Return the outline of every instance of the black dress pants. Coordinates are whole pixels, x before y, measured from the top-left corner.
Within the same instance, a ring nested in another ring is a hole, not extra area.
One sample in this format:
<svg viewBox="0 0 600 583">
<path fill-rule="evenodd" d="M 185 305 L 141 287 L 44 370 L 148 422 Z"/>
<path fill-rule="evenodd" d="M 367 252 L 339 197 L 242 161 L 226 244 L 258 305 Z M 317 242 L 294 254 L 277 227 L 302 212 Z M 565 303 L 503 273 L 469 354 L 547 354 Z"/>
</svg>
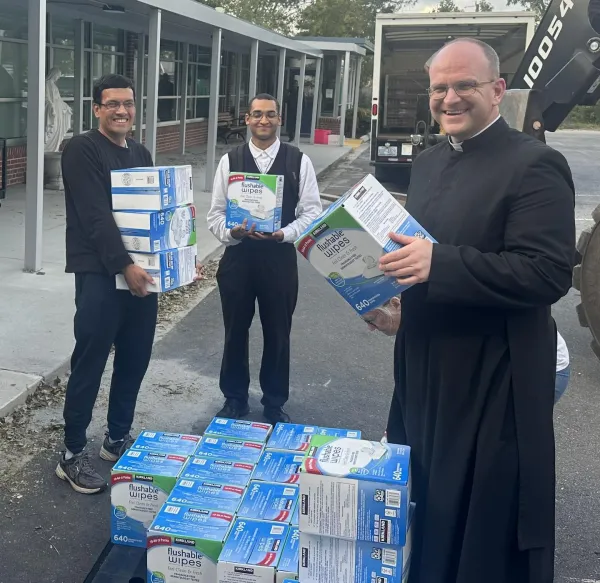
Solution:
<svg viewBox="0 0 600 583">
<path fill-rule="evenodd" d="M 92 413 L 111 348 L 114 343 L 115 351 L 107 420 L 110 438 L 120 440 L 130 431 L 134 416 L 138 393 L 149 364 L 153 345 L 158 309 L 158 295 L 153 293 L 143 298 L 135 297 L 127 290 L 117 290 L 114 277 L 91 273 L 75 275 L 76 292 L 75 297 L 76 309 L 74 328 L 76 344 L 71 359 L 71 375 L 68 382 L 64 409 L 65 431 L 65 446 L 75 455 L 86 447 L 86 431 L 92 419 Z"/>
<path fill-rule="evenodd" d="M 243 403 L 247 403 L 250 382 L 249 365 L 249 331 L 255 312 L 255 305 L 257 300 L 264 339 L 264 345 L 259 379 L 263 395 L 261 403 L 267 408 L 283 406 L 289 398 L 290 338 L 293 314 L 297 303 L 298 285 L 297 251 L 292 244 L 267 241 L 247 241 L 227 248 L 221 260 L 217 274 L 217 280 L 221 299 L 225 331 L 225 342 L 220 377 L 220 388 L 226 399 L 235 399 Z"/>
</svg>

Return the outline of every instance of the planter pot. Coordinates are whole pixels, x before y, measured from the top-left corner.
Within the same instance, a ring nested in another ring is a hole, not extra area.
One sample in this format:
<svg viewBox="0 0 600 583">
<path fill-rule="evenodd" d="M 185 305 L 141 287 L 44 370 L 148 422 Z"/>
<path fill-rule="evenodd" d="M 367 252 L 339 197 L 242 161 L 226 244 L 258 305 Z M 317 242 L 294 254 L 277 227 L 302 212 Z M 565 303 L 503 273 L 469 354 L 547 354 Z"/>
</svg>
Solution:
<svg viewBox="0 0 600 583">
<path fill-rule="evenodd" d="M 61 159 L 61 152 L 45 152 L 44 157 L 44 188 L 50 190 L 63 191 L 64 189 L 62 178 Z"/>
</svg>

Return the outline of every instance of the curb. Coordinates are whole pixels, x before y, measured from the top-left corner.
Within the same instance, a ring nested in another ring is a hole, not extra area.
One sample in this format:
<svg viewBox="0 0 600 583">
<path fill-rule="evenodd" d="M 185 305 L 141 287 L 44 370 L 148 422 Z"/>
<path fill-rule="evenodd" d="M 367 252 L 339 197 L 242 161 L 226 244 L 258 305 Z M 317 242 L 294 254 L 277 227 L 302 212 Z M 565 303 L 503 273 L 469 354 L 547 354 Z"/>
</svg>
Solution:
<svg viewBox="0 0 600 583">
<path fill-rule="evenodd" d="M 0 405 L 0 418 L 6 417 L 14 412 L 19 407 L 25 404 L 28 398 L 31 394 L 35 393 L 43 381 L 43 378 L 37 375 L 29 375 L 24 373 L 20 373 L 12 371 L 5 371 L 17 375 L 22 375 L 30 378 L 29 382 L 25 385 L 25 389 L 13 397 L 8 401 Z"/>
</svg>

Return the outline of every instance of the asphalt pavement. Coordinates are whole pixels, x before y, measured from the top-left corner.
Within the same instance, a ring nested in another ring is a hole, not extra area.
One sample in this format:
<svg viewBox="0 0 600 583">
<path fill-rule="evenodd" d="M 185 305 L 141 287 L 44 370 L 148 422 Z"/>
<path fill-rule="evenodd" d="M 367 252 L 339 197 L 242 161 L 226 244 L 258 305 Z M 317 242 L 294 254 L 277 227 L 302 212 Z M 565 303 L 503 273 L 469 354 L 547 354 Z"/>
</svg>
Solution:
<svg viewBox="0 0 600 583">
<path fill-rule="evenodd" d="M 362 429 L 367 439 L 379 439 L 384 429 L 393 383 L 392 359 L 393 339 L 368 331 L 365 325 L 303 259 L 299 257 L 301 290 L 292 333 L 291 396 L 287 409 L 295 422 Z M 0 523 L 2 527 L 0 583 L 82 583 L 109 538 L 110 499 L 108 493 L 93 497 L 78 495 L 53 475 L 57 452 L 44 450 L 23 466 L 15 465 L 13 485 L 0 493 Z M 579 326 L 575 312 L 577 293 L 573 291 L 554 308 L 558 325 L 568 344 L 572 360 L 572 381 L 566 394 L 556 409 L 557 459 L 558 469 L 556 582 L 600 583 L 600 469 L 597 457 L 600 450 L 600 404 L 599 393 L 600 364 L 589 348 L 590 333 Z M 222 316 L 217 290 L 208 288 L 206 297 L 158 340 L 138 405 L 135 431 L 145 428 L 201 433 L 222 403 L 218 382 L 223 337 Z M 595 190 L 600 178 L 597 162 L 600 154 L 600 133 L 562 132 L 548 140 L 564 152 L 572 166 L 578 188 L 578 218 L 583 219 L 600 199 Z M 258 315 L 251 331 L 251 419 L 261 419 L 260 392 L 257 380 L 262 344 Z M 324 185 L 349 188 L 361 173 L 371 171 L 366 154 L 353 162 L 353 174 L 331 172 L 321 178 Z M 106 408 L 109 377 L 107 373 L 90 434 L 93 452 L 99 448 Z M 35 417 L 41 433 L 61 412 L 56 404 Z M 98 462 L 99 469 L 108 477 L 110 465 Z"/>
</svg>

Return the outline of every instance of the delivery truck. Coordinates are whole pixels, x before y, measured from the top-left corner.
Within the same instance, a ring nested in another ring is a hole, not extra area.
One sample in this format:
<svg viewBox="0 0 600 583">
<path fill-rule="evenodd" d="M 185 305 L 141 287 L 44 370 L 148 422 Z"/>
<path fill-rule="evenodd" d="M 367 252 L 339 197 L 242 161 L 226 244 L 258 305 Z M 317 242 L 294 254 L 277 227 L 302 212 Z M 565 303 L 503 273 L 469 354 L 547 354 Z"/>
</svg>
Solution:
<svg viewBox="0 0 600 583">
<path fill-rule="evenodd" d="M 376 21 L 372 105 L 371 160 L 376 178 L 382 182 L 396 182 L 403 169 L 410 169 L 415 156 L 424 149 L 436 144 L 441 138 L 441 130 L 430 114 L 428 93 L 429 79 L 425 64 L 447 42 L 458 37 L 471 37 L 479 39 L 493 46 L 500 56 L 501 75 L 510 84 L 535 33 L 535 15 L 530 12 L 502 12 L 494 13 L 478 12 L 474 13 L 406 13 L 378 14 Z"/>
</svg>

